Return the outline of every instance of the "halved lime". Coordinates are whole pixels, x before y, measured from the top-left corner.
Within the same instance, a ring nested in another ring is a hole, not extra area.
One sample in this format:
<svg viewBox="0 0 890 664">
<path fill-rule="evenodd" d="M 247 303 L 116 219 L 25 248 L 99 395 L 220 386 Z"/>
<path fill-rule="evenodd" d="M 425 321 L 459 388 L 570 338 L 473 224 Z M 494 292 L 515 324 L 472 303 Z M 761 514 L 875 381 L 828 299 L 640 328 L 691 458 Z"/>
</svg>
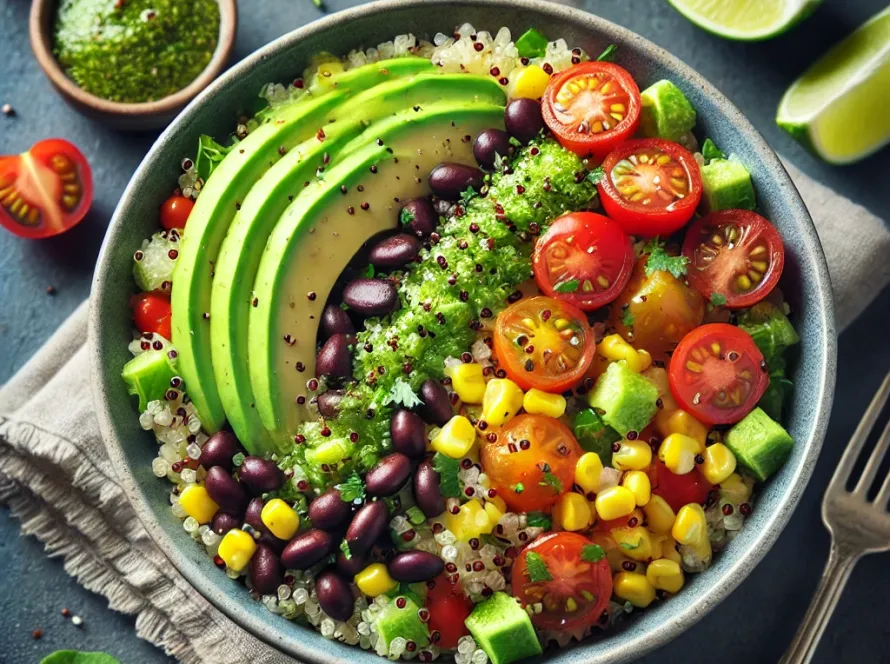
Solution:
<svg viewBox="0 0 890 664">
<path fill-rule="evenodd" d="M 684 16 L 698 26 L 719 36 L 734 40 L 751 41 L 768 39 L 783 33 L 805 18 L 820 4 L 822 0 L 667 0 Z"/>
<path fill-rule="evenodd" d="M 890 6 L 831 49 L 794 82 L 782 98 L 777 113 L 777 124 L 825 160 L 835 164 L 848 164 L 863 158 L 890 142 Z"/>
</svg>

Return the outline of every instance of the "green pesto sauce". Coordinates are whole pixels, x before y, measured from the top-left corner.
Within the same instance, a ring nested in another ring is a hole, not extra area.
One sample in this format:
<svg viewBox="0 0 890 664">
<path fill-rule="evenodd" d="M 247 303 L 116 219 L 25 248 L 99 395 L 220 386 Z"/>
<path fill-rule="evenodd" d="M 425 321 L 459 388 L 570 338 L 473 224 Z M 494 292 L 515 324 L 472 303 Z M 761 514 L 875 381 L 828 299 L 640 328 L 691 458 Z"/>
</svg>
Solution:
<svg viewBox="0 0 890 664">
<path fill-rule="evenodd" d="M 60 0 L 54 27 L 54 53 L 69 77 L 80 87 L 91 94 L 116 102 L 135 103 L 159 100 L 184 88 L 195 79 L 210 62 L 218 40 L 220 20 L 219 7 L 216 0 Z"/>
</svg>

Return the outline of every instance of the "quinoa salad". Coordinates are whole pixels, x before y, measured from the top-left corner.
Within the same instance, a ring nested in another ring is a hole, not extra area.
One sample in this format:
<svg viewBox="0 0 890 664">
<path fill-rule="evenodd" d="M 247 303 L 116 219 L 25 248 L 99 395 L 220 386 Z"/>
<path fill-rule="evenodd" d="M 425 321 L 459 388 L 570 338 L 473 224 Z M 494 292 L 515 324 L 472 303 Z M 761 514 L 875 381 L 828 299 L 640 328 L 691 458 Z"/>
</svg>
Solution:
<svg viewBox="0 0 890 664">
<path fill-rule="evenodd" d="M 272 613 L 387 658 L 504 664 L 607 632 L 629 615 L 670 598 L 729 544 L 754 508 L 755 487 L 781 469 L 794 444 L 780 422 L 790 391 L 786 351 L 799 342 L 778 284 L 784 264 L 784 246 L 776 228 L 758 213 L 751 169 L 696 131 L 696 110 L 674 82 L 639 80 L 621 66 L 621 46 L 604 44 L 592 54 L 531 28 L 515 40 L 507 28 L 488 33 L 466 24 L 426 42 L 410 34 L 344 57 L 320 53 L 298 79 L 263 88 L 264 110 L 235 120 L 231 137 L 202 136 L 159 213 L 159 230 L 134 250 L 133 341 L 121 376 L 138 402 L 140 425 L 158 440 L 152 473 L 171 484 L 171 514 L 223 572 Z"/>
</svg>

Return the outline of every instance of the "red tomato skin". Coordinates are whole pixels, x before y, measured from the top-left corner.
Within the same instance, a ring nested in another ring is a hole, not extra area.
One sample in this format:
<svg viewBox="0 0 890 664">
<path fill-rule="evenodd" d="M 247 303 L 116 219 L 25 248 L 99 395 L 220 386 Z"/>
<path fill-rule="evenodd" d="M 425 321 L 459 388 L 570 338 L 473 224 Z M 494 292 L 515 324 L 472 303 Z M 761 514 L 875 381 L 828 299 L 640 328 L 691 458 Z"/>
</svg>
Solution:
<svg viewBox="0 0 890 664">
<path fill-rule="evenodd" d="M 87 160 L 77 147 L 63 139 L 56 138 L 43 140 L 36 143 L 24 154 L 0 157 L 0 200 L 17 193 L 23 201 L 40 211 L 40 219 L 32 225 L 15 218 L 9 210 L 0 205 L 0 224 L 15 235 L 29 239 L 43 239 L 61 234 L 80 223 L 90 209 L 93 199 L 93 187 L 92 172 Z M 78 186 L 79 199 L 73 209 L 67 210 L 62 209 L 62 186 Z M 55 187 L 53 192 L 46 191 L 45 186 Z M 39 172 L 37 182 L 32 174 Z"/>
<path fill-rule="evenodd" d="M 639 88 L 630 73 L 618 65 L 609 62 L 589 61 L 571 67 L 552 77 L 542 98 L 542 113 L 545 123 L 563 147 L 583 158 L 591 157 L 599 162 L 619 143 L 635 134 L 639 126 L 641 106 L 641 100 Z M 598 72 L 609 74 L 622 86 L 629 96 L 625 118 L 616 127 L 598 134 L 580 134 L 568 128 L 556 117 L 553 106 L 557 94 L 565 82 L 581 74 Z"/>
<path fill-rule="evenodd" d="M 441 636 L 435 644 L 441 648 L 455 649 L 461 637 L 470 633 L 464 622 L 472 611 L 474 605 L 458 584 L 452 584 L 444 574 L 434 580 L 435 586 L 429 590 L 425 604 L 430 613 L 428 628 L 430 632 L 438 631 Z"/>
<path fill-rule="evenodd" d="M 131 297 L 131 306 L 133 310 L 133 318 L 136 328 L 143 333 L 153 333 L 158 334 L 168 340 L 172 339 L 171 324 L 171 308 L 169 295 L 157 292 L 146 292 Z"/>
<path fill-rule="evenodd" d="M 738 309 L 752 306 L 766 297 L 773 290 L 780 278 L 784 267 L 784 245 L 776 228 L 768 220 L 751 211 L 731 209 L 711 213 L 695 221 L 688 230 L 682 248 L 682 255 L 690 259 L 687 278 L 690 285 L 697 290 L 708 300 L 717 292 L 726 298 L 726 302 L 723 306 L 729 309 Z M 707 269 L 699 269 L 695 267 L 695 251 L 704 236 L 708 227 L 717 225 L 725 221 L 738 221 L 747 228 L 753 229 L 752 238 L 764 237 L 769 248 L 770 262 L 768 270 L 756 288 L 747 293 L 739 294 L 731 292 L 726 288 L 715 284 Z"/>
<path fill-rule="evenodd" d="M 692 217 L 701 199 L 703 188 L 699 166 L 690 152 L 678 144 L 663 139 L 647 138 L 626 141 L 616 147 L 605 159 L 602 165 L 606 175 L 597 185 L 603 208 L 607 215 L 619 223 L 627 234 L 647 237 L 671 235 L 685 225 Z M 613 167 L 627 155 L 649 147 L 659 149 L 677 159 L 683 166 L 689 176 L 690 186 L 689 194 L 675 205 L 675 209 L 671 211 L 655 208 L 649 208 L 624 201 L 614 184 L 611 175 Z"/>
<path fill-rule="evenodd" d="M 171 196 L 162 205 L 160 211 L 160 220 L 161 224 L 166 230 L 181 229 L 185 228 L 189 216 L 195 204 L 193 200 L 184 196 Z"/>
<path fill-rule="evenodd" d="M 590 212 L 578 212 L 567 214 L 555 220 L 547 231 L 536 243 L 533 259 L 533 265 L 536 283 L 544 294 L 566 302 L 584 311 L 592 311 L 607 305 L 619 296 L 630 280 L 634 264 L 633 242 L 614 221 L 605 216 Z M 562 236 L 582 236 L 582 244 L 588 239 L 596 238 L 604 243 L 600 251 L 608 255 L 608 259 L 620 261 L 619 269 L 605 274 L 611 284 L 607 290 L 588 294 L 582 292 L 566 293 L 557 292 L 553 283 L 548 277 L 546 250 L 548 243 Z"/>
<path fill-rule="evenodd" d="M 678 475 L 669 470 L 660 460 L 656 460 L 649 471 L 652 487 L 652 493 L 664 499 L 676 513 L 684 506 L 693 503 L 702 505 L 706 502 L 709 494 L 713 487 L 696 469 L 684 475 Z"/>
</svg>

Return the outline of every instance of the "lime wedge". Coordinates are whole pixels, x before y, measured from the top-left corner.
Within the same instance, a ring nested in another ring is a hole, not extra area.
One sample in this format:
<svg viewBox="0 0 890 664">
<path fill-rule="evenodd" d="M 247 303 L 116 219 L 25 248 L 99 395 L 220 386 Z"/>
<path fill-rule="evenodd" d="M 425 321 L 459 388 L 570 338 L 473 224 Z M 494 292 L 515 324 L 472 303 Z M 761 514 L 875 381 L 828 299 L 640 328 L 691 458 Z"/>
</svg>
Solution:
<svg viewBox="0 0 890 664">
<path fill-rule="evenodd" d="M 890 32 L 890 7 L 887 7 L 830 50 L 805 72 L 784 94 L 777 112 L 777 124 L 829 163 L 846 164 L 854 162 L 874 152 L 890 141 Z"/>
<path fill-rule="evenodd" d="M 673 7 L 696 25 L 719 36 L 733 40 L 752 41 L 768 39 L 783 33 L 805 18 L 820 4 L 822 0 L 668 0 Z"/>
</svg>

